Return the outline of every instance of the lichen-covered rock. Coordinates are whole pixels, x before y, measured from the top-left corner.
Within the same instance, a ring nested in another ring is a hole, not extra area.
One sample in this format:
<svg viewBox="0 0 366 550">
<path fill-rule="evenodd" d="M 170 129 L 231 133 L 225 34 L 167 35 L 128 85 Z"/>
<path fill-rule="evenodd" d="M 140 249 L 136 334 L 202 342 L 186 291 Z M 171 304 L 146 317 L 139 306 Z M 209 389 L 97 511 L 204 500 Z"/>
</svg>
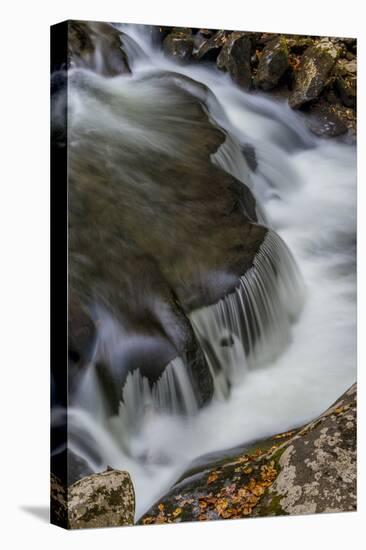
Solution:
<svg viewBox="0 0 366 550">
<path fill-rule="evenodd" d="M 354 385 L 332 406 L 318 418 L 301 428 L 271 437 L 248 448 L 244 451 L 187 472 L 173 488 L 140 519 L 141 524 L 170 523 L 197 520 L 202 521 L 220 519 L 346 511 L 356 510 L 356 385 Z"/>
<path fill-rule="evenodd" d="M 68 527 L 72 529 L 106 527 L 130 525 L 134 525 L 135 501 L 134 490 L 130 476 L 128 472 L 110 469 L 108 469 L 104 472 L 91 475 L 80 480 L 69 487 L 68 492 Z"/>
<path fill-rule="evenodd" d="M 328 40 L 317 42 L 314 46 L 307 48 L 301 58 L 300 66 L 295 74 L 295 80 L 294 87 L 289 98 L 289 103 L 291 107 L 296 109 L 312 100 L 317 98 L 325 86 L 331 71 L 339 55 L 339 47 Z"/>
<path fill-rule="evenodd" d="M 187 61 L 191 58 L 193 49 L 193 41 L 192 30 L 185 28 L 175 28 L 171 33 L 167 35 L 163 42 L 163 49 L 166 54 L 173 57 L 178 60 L 183 62 Z"/>
<path fill-rule="evenodd" d="M 213 36 L 209 37 L 205 40 L 201 40 L 198 45 L 194 52 L 194 57 L 199 60 L 208 60 L 215 61 L 218 55 L 221 48 L 224 44 L 226 39 L 226 32 L 222 30 L 216 32 Z"/>
<path fill-rule="evenodd" d="M 274 482 L 268 490 L 256 511 L 256 515 L 301 514 L 321 512 L 333 512 L 352 511 L 356 510 L 357 500 L 356 477 L 357 473 L 356 462 L 356 384 L 347 393 L 320 417 L 303 428 L 279 451 L 274 455 L 277 461 L 279 473 Z"/>
<path fill-rule="evenodd" d="M 251 55 L 252 43 L 250 38 L 247 34 L 239 32 L 233 32 L 227 38 L 223 47 L 217 59 L 217 64 L 218 68 L 228 72 L 236 83 L 245 89 L 250 89 L 252 80 L 251 71 Z"/>
<path fill-rule="evenodd" d="M 115 76 L 131 72 L 126 54 L 123 47 L 121 38 L 122 34 L 110 24 L 101 22 L 69 21 L 68 26 L 68 63 L 70 68 L 77 67 L 82 67 L 87 68 L 106 76 Z"/>
<path fill-rule="evenodd" d="M 269 90 L 275 87 L 285 72 L 289 65 L 288 56 L 289 52 L 287 46 L 286 38 L 282 36 L 278 36 L 269 41 L 264 48 L 260 57 L 256 79 L 257 86 L 265 90 Z"/>
</svg>

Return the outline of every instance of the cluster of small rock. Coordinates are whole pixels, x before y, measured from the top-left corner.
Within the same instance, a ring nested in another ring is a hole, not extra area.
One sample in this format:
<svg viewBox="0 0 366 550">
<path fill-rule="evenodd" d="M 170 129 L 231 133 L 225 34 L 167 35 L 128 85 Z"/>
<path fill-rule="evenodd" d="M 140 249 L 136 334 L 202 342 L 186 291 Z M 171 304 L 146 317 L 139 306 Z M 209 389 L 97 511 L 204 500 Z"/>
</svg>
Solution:
<svg viewBox="0 0 366 550">
<path fill-rule="evenodd" d="M 229 73 L 234 82 L 245 90 L 256 89 L 268 91 L 287 97 L 289 105 L 294 109 L 300 109 L 310 115 L 307 119 L 309 127 L 315 134 L 325 137 L 335 137 L 346 133 L 355 136 L 356 130 L 356 89 L 357 75 L 356 52 L 356 39 L 289 35 L 278 35 L 270 33 L 242 32 L 234 31 L 160 27 L 158 32 L 164 52 L 183 63 L 188 62 L 201 61 L 215 63 L 219 69 Z"/>
</svg>

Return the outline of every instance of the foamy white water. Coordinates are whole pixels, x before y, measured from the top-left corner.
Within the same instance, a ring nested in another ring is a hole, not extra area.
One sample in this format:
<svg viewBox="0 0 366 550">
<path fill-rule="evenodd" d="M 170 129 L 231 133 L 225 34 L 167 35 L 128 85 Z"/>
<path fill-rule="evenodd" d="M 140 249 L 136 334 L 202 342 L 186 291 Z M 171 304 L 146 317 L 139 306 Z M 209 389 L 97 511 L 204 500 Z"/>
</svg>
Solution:
<svg viewBox="0 0 366 550">
<path fill-rule="evenodd" d="M 298 319 L 286 333 L 286 343 L 273 359 L 245 370 L 243 377 L 236 377 L 227 400 L 216 395 L 210 406 L 184 418 L 178 414 L 163 412 L 153 404 L 165 399 L 141 385 L 141 381 L 131 377 L 119 415 L 111 418 L 105 413 L 97 382 L 90 369 L 81 386 L 79 397 L 69 411 L 70 448 L 79 454 L 98 472 L 108 465 L 130 471 L 137 493 L 137 518 L 170 486 L 193 460 L 201 455 L 236 446 L 300 425 L 321 412 L 356 380 L 356 276 L 355 272 L 356 194 L 356 147 L 339 141 L 318 139 L 307 130 L 301 115 L 291 110 L 284 102 L 259 94 L 244 93 L 226 76 L 210 66 L 197 65 L 179 66 L 151 47 L 145 27 L 126 26 L 122 29 L 136 41 L 129 46 L 133 75 L 109 80 L 104 84 L 109 93 L 118 94 L 133 105 L 139 100 L 140 108 L 160 99 L 155 88 L 140 87 L 135 82 L 153 71 L 174 71 L 206 85 L 213 94 L 208 99 L 210 116 L 229 133 L 230 141 L 211 159 L 249 185 L 269 226 L 280 235 L 295 257 L 305 285 L 304 302 Z M 151 405 L 140 418 L 138 430 L 130 430 L 125 423 L 139 395 L 145 395 Z M 254 147 L 258 165 L 255 173 L 249 171 L 239 148 L 246 144 Z M 90 116 L 99 116 L 99 124 L 110 125 L 113 131 L 120 131 L 116 119 L 106 111 L 98 114 L 90 110 Z M 144 140 L 148 146 L 170 147 L 168 143 L 155 144 L 153 135 L 142 131 L 131 135 L 131 140 Z M 177 380 L 173 371 L 163 381 L 172 388 L 177 383 L 187 386 L 185 380 Z M 73 116 L 83 116 L 84 105 L 77 105 L 76 98 L 72 98 Z M 187 393 L 185 399 L 190 408 L 194 407 L 193 397 Z M 124 131 L 134 127 L 127 119 Z M 297 298 L 288 293 L 287 298 L 292 303 Z M 288 310 L 299 308 L 288 302 Z"/>
</svg>

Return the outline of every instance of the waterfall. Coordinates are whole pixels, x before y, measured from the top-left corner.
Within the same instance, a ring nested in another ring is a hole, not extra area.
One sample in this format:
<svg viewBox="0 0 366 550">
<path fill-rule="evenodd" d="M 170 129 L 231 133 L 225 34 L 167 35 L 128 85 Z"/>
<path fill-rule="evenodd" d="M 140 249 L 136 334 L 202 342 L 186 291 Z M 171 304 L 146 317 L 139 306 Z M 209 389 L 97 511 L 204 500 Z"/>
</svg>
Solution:
<svg viewBox="0 0 366 550">
<path fill-rule="evenodd" d="M 190 313 L 190 318 L 199 341 L 209 363 L 215 383 L 216 395 L 228 397 L 231 383 L 238 380 L 246 370 L 275 360 L 289 342 L 291 335 L 291 323 L 297 319 L 301 309 L 304 297 L 302 282 L 297 266 L 290 252 L 281 238 L 272 231 L 269 231 L 254 259 L 253 266 L 240 279 L 239 285 L 234 292 L 224 297 L 218 303 Z"/>
<path fill-rule="evenodd" d="M 260 94 L 244 92 L 219 71 L 205 64 L 179 65 L 152 45 L 150 29 L 133 25 L 120 27 L 129 37 L 126 47 L 131 63 L 132 75 L 106 79 L 83 69 L 69 71 L 69 128 L 75 139 L 69 146 L 84 140 L 85 150 L 98 161 L 101 172 L 123 170 L 125 179 L 132 188 L 138 179 L 146 187 L 152 184 L 139 167 L 153 150 L 189 166 L 190 160 L 179 137 L 180 118 L 162 117 L 168 108 L 176 108 L 168 80 L 183 78 L 187 85 L 187 93 L 195 93 L 190 83 L 196 82 L 208 97 L 205 106 L 212 121 L 226 132 L 226 140 L 211 157 L 211 162 L 249 186 L 255 198 L 258 222 L 269 228 L 250 268 L 238 278 L 236 288 L 216 303 L 191 312 L 188 317 L 206 358 L 214 381 L 215 393 L 211 403 L 199 409 L 190 376 L 190 368 L 179 355 L 169 354 L 164 371 L 152 384 L 146 379 L 137 365 L 117 388 L 119 405 L 112 413 L 98 379 L 98 352 L 112 373 L 118 368 L 123 370 L 125 353 L 140 347 L 150 352 L 156 335 L 135 334 L 111 315 L 98 325 L 98 342 L 91 363 L 87 366 L 68 410 L 68 444 L 70 449 L 85 460 L 94 471 L 100 471 L 108 465 L 130 471 L 137 497 L 136 519 L 165 491 L 173 484 L 192 461 L 200 456 L 237 446 L 299 425 L 319 414 L 355 380 L 355 229 L 356 225 L 355 188 L 355 147 L 332 140 L 320 140 L 309 133 L 299 113 L 292 111 L 284 101 Z M 176 141 L 170 139 L 163 124 L 178 130 Z M 255 167 L 246 157 L 246 146 L 255 151 Z M 133 290 L 121 280 L 121 293 L 134 295 Z M 151 298 L 146 293 L 135 298 L 142 304 Z M 142 231 L 149 231 L 143 220 L 137 220 Z M 117 151 L 122 164 L 113 163 Z M 99 320 L 104 314 L 97 310 L 95 315 Z"/>
<path fill-rule="evenodd" d="M 197 402 L 187 368 L 181 358 L 177 357 L 170 362 L 165 368 L 163 373 L 159 379 L 155 384 L 151 385 L 146 377 L 143 377 L 138 369 L 128 374 L 122 393 L 122 399 L 120 405 L 119 415 L 128 430 L 133 432 L 137 430 L 146 415 L 153 414 L 157 412 L 164 412 L 175 415 L 179 414 L 190 415 L 195 414 L 198 410 L 198 406 Z"/>
</svg>

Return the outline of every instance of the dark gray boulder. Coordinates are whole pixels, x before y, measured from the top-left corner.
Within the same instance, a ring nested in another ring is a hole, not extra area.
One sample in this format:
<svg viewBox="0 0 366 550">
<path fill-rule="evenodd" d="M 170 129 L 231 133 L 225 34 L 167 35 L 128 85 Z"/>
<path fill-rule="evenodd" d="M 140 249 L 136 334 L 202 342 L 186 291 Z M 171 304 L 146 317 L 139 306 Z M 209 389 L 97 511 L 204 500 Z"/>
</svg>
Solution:
<svg viewBox="0 0 366 550">
<path fill-rule="evenodd" d="M 196 38 L 196 44 L 198 44 L 194 51 L 194 57 L 199 60 L 206 60 L 215 61 L 219 54 L 221 48 L 225 43 L 227 34 L 225 30 L 220 30 L 213 35 L 206 38 L 201 36 Z M 199 41 L 198 38 L 203 38 Z"/>
<path fill-rule="evenodd" d="M 184 62 L 188 61 L 191 58 L 193 50 L 193 41 L 192 30 L 185 28 L 176 28 L 166 36 L 163 42 L 163 49 L 166 54 L 173 57 L 179 61 Z"/>
<path fill-rule="evenodd" d="M 295 77 L 294 86 L 289 98 L 289 105 L 295 109 L 299 108 L 318 97 L 326 85 L 331 72 L 339 55 L 339 49 L 337 45 L 327 40 L 317 42 L 314 46 L 307 48 L 301 58 L 300 67 L 295 73 Z"/>
<path fill-rule="evenodd" d="M 357 80 L 356 76 L 350 76 L 346 77 L 338 76 L 335 81 L 335 88 L 343 104 L 348 107 L 356 107 L 357 87 Z"/>
<path fill-rule="evenodd" d="M 324 100 L 320 100 L 311 106 L 306 122 L 312 132 L 320 137 L 336 137 L 347 133 L 348 128 L 339 113 L 336 105 L 331 105 Z"/>
<path fill-rule="evenodd" d="M 269 90 L 275 87 L 289 66 L 288 55 L 289 54 L 287 45 L 286 38 L 282 36 L 278 36 L 268 42 L 264 48 L 260 57 L 255 81 L 257 86 L 265 90 Z"/>
<path fill-rule="evenodd" d="M 87 102 L 90 96 L 108 106 L 110 116 L 117 121 L 123 112 L 132 130 L 128 133 L 110 133 L 108 126 L 93 124 L 93 132 L 88 132 L 89 118 L 79 126 L 79 120 L 70 129 L 69 180 L 69 291 L 76 296 L 84 311 L 94 312 L 93 322 L 104 335 L 109 326 L 107 317 L 113 317 L 119 328 L 117 350 L 110 359 L 111 346 L 102 340 L 96 357 L 97 369 L 113 413 L 117 412 L 123 383 L 128 373 L 137 368 L 154 383 L 173 359 L 180 357 L 190 370 L 200 405 L 208 401 L 213 393 L 212 375 L 187 317 L 191 311 L 216 302 L 238 285 L 239 277 L 249 269 L 267 232 L 266 228 L 256 224 L 255 200 L 247 187 L 211 162 L 211 157 L 225 141 L 226 134 L 209 119 L 205 102 L 209 91 L 189 78 L 181 77 L 175 73 L 162 73 L 144 78 L 137 84 L 148 93 L 153 89 L 161 95 L 162 101 L 148 103 L 148 115 L 139 107 L 129 110 L 112 92 L 95 90 L 93 77 L 86 83 L 82 73 L 80 84 L 75 74 L 70 88 L 71 94 L 77 93 L 80 101 Z M 138 141 L 146 133 L 153 136 L 153 141 Z"/>
<path fill-rule="evenodd" d="M 219 69 L 227 71 L 235 82 L 244 89 L 249 89 L 252 83 L 251 68 L 251 57 L 252 43 L 251 39 L 247 34 L 239 32 L 233 32 L 228 36 L 222 49 L 217 59 L 217 65 Z"/>
</svg>

